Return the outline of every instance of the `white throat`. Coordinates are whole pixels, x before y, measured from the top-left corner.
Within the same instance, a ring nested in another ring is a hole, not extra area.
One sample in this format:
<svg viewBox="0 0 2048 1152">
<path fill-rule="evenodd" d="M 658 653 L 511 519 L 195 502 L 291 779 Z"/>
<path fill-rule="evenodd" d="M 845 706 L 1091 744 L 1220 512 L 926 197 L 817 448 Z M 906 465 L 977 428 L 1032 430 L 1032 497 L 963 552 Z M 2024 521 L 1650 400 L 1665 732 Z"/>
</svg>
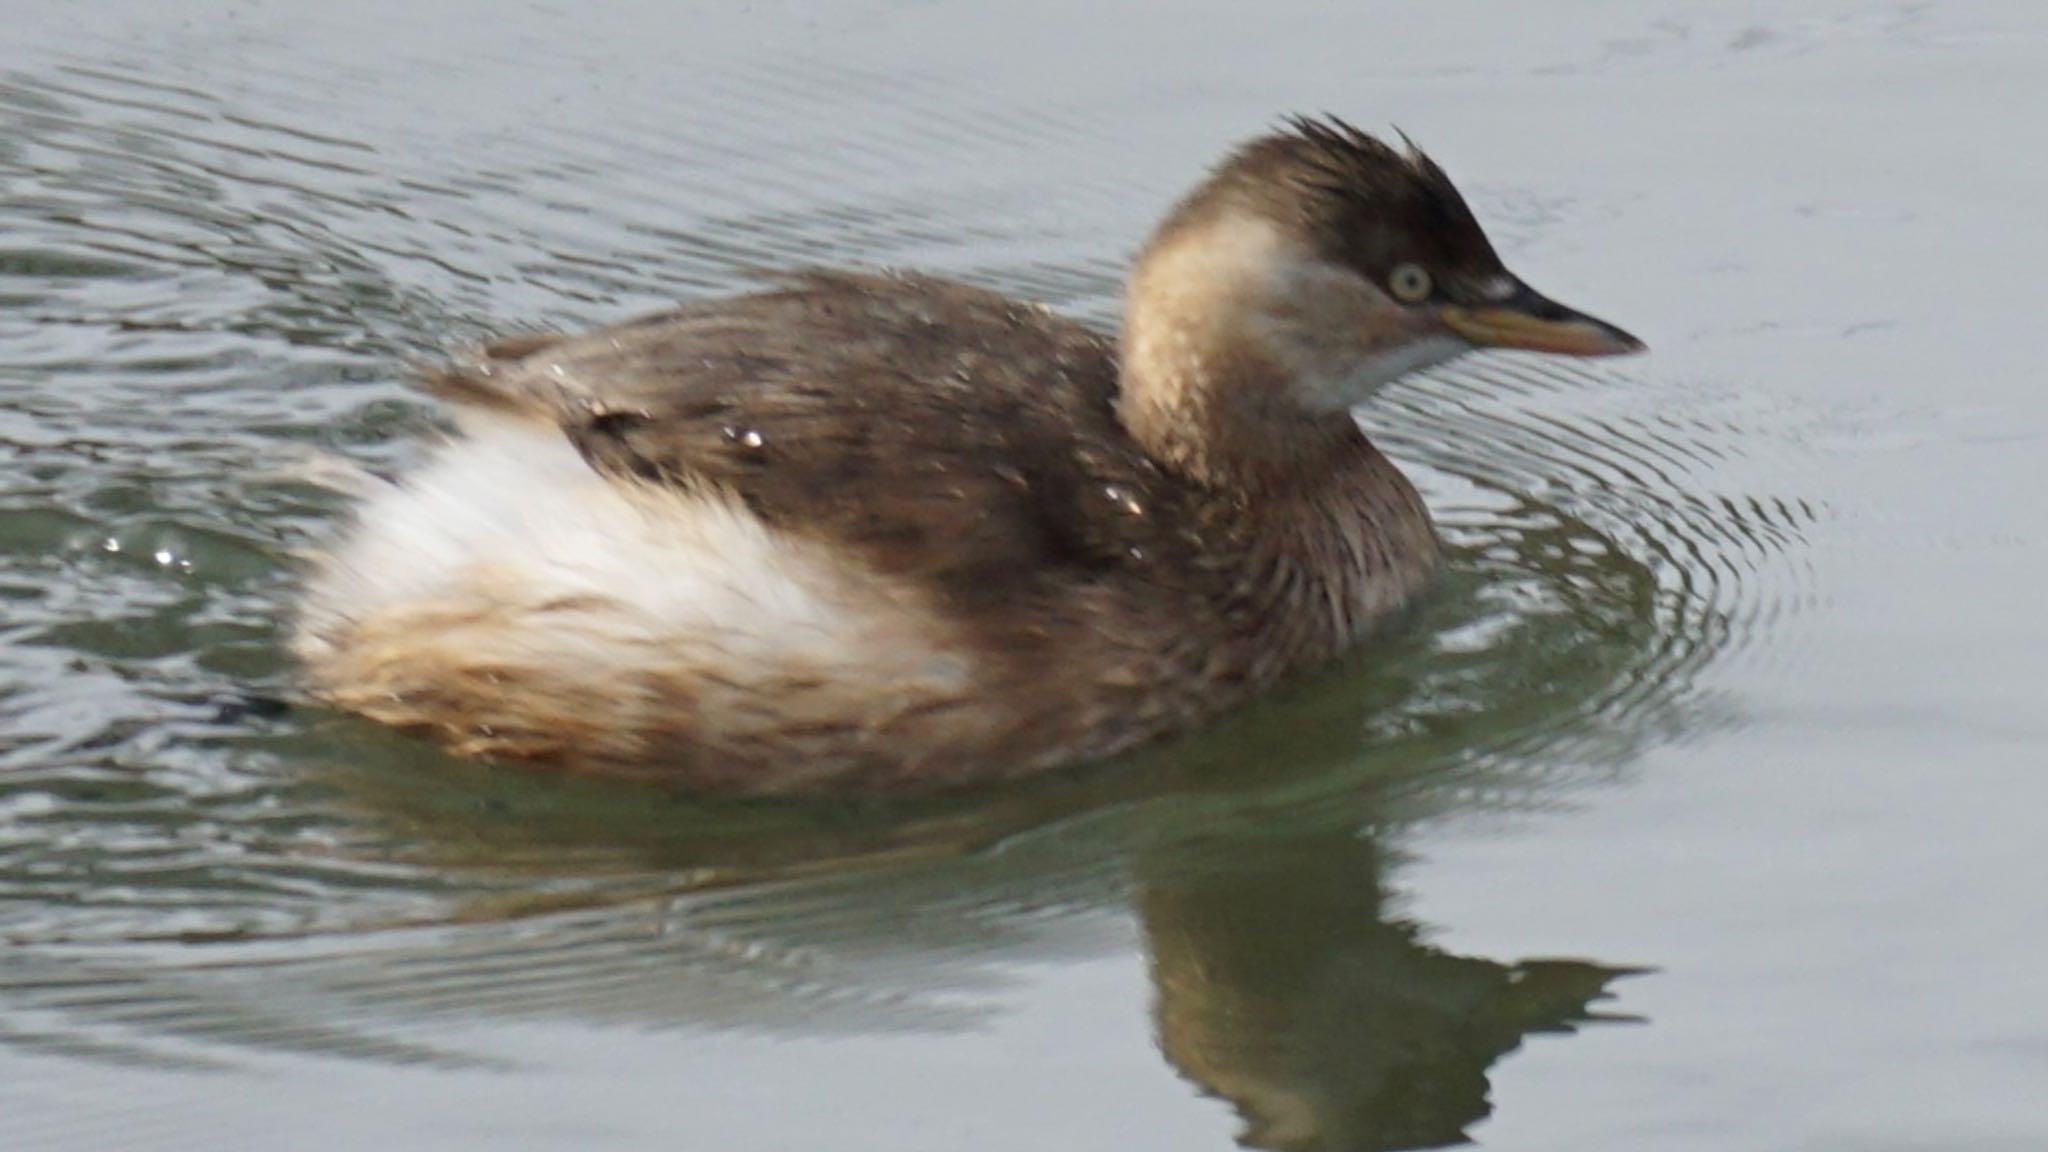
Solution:
<svg viewBox="0 0 2048 1152">
<path fill-rule="evenodd" d="M 1449 332 L 1411 341 L 1351 363 L 1346 369 L 1334 371 L 1311 371 L 1297 375 L 1297 392 L 1307 406 L 1320 411 L 1348 410 L 1363 403 L 1386 386 L 1401 377 L 1451 361 L 1473 349 L 1468 342 Z"/>
</svg>

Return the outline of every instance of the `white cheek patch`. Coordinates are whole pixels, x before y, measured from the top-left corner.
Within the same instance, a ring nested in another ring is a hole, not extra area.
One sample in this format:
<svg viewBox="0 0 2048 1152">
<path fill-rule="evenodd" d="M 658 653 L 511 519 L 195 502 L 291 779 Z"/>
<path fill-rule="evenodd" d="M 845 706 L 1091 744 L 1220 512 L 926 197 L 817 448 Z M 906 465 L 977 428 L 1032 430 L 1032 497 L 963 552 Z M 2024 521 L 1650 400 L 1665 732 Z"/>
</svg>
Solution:
<svg viewBox="0 0 2048 1152">
<path fill-rule="evenodd" d="M 1472 345 L 1460 337 L 1447 333 L 1425 337 L 1379 354 L 1358 365 L 1351 375 L 1350 384 L 1358 398 L 1351 403 L 1360 402 L 1386 385 L 1403 376 L 1445 363 L 1469 351 Z"/>
<path fill-rule="evenodd" d="M 1262 283 L 1265 309 L 1255 333 L 1291 374 L 1291 391 L 1305 409 L 1326 414 L 1350 410 L 1399 377 L 1444 363 L 1470 350 L 1470 343 L 1445 330 L 1431 332 L 1416 323 L 1412 311 L 1391 299 L 1381 288 L 1350 269 L 1299 255 L 1271 262 Z M 1380 332 L 1389 344 L 1378 352 L 1365 352 L 1358 337 L 1367 332 Z M 1505 290 L 1513 291 L 1512 279 L 1501 277 Z"/>
<path fill-rule="evenodd" d="M 1297 377 L 1296 388 L 1305 405 L 1316 411 L 1333 412 L 1352 408 L 1364 402 L 1385 386 L 1406 375 L 1445 363 L 1471 350 L 1471 345 L 1455 335 L 1444 333 L 1411 341 L 1361 360 L 1354 360 L 1338 371 L 1302 374 Z"/>
</svg>

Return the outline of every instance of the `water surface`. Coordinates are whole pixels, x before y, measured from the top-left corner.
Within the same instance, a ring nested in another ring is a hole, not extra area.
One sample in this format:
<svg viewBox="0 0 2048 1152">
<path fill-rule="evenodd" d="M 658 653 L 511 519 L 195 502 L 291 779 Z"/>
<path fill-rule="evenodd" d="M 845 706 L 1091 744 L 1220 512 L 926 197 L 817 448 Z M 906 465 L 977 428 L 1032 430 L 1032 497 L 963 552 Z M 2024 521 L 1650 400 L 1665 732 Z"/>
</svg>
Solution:
<svg viewBox="0 0 2048 1152">
<path fill-rule="evenodd" d="M 0 49 L 0 1111 L 18 1147 L 1415 1148 L 1474 1138 L 1498 1148 L 2036 1149 L 2048 1141 L 2048 911 L 2040 894 L 2048 632 L 2034 576 L 2048 555 L 2034 268 L 2048 160 L 2021 144 L 2048 26 L 2028 5 L 1559 3 L 1473 11 L 1202 5 L 1164 24 L 1140 6 L 1040 5 L 1008 14 L 875 1 L 686 11 L 658 5 L 30 3 Z M 402 468 L 438 430 L 405 365 L 481 334 L 601 321 L 743 284 L 750 268 L 816 261 L 912 265 L 970 278 L 1112 325 L 1122 262 L 1155 215 L 1224 146 L 1287 111 L 1324 109 L 1411 131 L 1457 175 L 1511 263 L 1534 282 L 1646 335 L 1657 354 L 1609 368 L 1490 358 L 1392 389 L 1361 418 L 1425 489 L 1452 549 L 1444 587 L 1374 649 L 1208 731 L 1113 766 L 998 792 L 906 803 L 721 803 L 468 765 L 294 699 L 281 641 L 298 559 L 346 515 L 319 468 Z"/>
</svg>

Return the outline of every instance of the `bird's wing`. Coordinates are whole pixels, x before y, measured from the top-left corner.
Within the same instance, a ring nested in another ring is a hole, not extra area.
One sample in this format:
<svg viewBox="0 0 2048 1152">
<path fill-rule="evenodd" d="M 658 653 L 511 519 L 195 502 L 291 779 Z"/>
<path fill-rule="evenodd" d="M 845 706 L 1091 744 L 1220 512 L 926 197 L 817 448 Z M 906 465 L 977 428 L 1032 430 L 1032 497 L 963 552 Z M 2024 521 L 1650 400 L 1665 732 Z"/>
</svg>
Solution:
<svg viewBox="0 0 2048 1152">
<path fill-rule="evenodd" d="M 931 582 L 968 598 L 997 595 L 1020 580 L 1057 572 L 1077 579 L 1143 554 L 1153 523 L 1146 506 L 1171 495 L 1171 486 L 1123 436 L 1112 412 L 1116 361 L 1109 342 L 1081 325 L 997 293 L 925 277 L 815 272 L 761 293 L 700 303 L 578 336 L 523 336 L 486 347 L 466 362 L 429 377 L 429 388 L 459 406 L 481 407 L 555 423 L 595 470 L 618 481 L 682 487 L 712 484 L 737 495 L 771 527 L 852 549 L 877 570 Z"/>
</svg>

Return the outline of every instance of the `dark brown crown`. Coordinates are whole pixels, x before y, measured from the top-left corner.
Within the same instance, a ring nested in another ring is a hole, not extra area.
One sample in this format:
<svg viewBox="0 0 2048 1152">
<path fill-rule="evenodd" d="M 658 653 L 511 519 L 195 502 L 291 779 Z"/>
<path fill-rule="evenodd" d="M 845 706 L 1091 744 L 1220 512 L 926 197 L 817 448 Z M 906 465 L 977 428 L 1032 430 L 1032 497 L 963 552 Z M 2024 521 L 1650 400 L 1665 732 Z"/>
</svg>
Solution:
<svg viewBox="0 0 2048 1152">
<path fill-rule="evenodd" d="M 1504 271 L 1490 242 L 1445 171 L 1403 136 L 1404 149 L 1397 149 L 1338 118 L 1296 116 L 1287 120 L 1285 129 L 1248 142 L 1229 155 L 1175 211 L 1161 233 L 1192 226 L 1223 211 L 1248 209 L 1297 231 L 1329 259 L 1353 266 L 1374 282 L 1383 282 L 1390 269 L 1404 262 L 1417 262 L 1430 271 L 1440 291 L 1458 297 L 1458 285 L 1487 281 Z"/>
</svg>

